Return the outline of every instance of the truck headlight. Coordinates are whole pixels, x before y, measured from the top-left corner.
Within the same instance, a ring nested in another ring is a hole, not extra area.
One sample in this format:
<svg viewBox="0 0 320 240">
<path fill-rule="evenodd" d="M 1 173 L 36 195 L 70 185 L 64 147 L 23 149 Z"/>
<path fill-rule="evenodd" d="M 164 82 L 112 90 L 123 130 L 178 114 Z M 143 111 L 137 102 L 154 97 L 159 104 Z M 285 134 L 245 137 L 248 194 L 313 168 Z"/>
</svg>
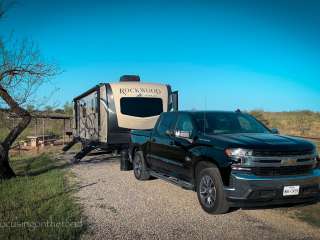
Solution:
<svg viewBox="0 0 320 240">
<path fill-rule="evenodd" d="M 229 149 L 225 149 L 225 154 L 229 157 L 241 157 L 252 156 L 253 152 L 252 150 L 239 148 L 227 148 Z"/>
<path fill-rule="evenodd" d="M 249 168 L 250 164 L 250 159 L 253 154 L 253 151 L 249 149 L 235 148 L 227 148 L 229 149 L 225 149 L 225 154 L 232 160 L 232 164 L 231 167 L 233 170 L 244 171 L 251 171 L 251 168 Z"/>
</svg>

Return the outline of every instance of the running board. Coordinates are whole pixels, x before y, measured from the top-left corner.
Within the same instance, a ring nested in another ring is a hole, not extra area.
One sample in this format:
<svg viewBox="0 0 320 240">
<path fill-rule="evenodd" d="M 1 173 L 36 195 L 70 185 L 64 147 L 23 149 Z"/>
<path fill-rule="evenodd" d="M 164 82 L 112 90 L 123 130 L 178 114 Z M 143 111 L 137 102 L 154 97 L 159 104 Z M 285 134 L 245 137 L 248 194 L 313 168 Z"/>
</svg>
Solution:
<svg viewBox="0 0 320 240">
<path fill-rule="evenodd" d="M 193 190 L 195 189 L 193 184 L 177 178 L 169 176 L 165 174 L 153 171 L 149 171 L 150 175 L 156 178 L 158 178 L 174 184 L 179 186 L 185 189 L 189 190 Z"/>
</svg>

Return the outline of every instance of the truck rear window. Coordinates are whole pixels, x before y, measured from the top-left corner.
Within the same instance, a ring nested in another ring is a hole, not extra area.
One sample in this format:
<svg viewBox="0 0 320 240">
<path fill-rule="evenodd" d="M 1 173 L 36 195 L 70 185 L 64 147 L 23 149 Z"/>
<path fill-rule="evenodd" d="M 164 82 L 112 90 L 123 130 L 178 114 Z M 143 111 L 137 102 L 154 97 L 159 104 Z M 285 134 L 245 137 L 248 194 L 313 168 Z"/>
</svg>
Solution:
<svg viewBox="0 0 320 240">
<path fill-rule="evenodd" d="M 161 98 L 157 98 L 135 97 L 124 97 L 120 99 L 120 101 L 121 113 L 126 115 L 138 117 L 148 117 L 160 115 L 163 111 L 163 103 Z"/>
</svg>

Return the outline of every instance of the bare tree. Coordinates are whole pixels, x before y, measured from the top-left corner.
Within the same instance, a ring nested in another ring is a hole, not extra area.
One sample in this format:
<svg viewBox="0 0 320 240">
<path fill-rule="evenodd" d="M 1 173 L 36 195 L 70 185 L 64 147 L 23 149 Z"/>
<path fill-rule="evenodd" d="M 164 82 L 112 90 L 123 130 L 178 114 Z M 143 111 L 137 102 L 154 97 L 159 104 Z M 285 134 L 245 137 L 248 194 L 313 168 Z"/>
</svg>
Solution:
<svg viewBox="0 0 320 240">
<path fill-rule="evenodd" d="M 0 39 L 0 95 L 2 102 L 0 102 L 0 106 L 5 105 L 9 110 L 10 114 L 15 116 L 18 120 L 16 125 L 12 128 L 0 144 L 0 179 L 7 179 L 15 176 L 14 172 L 10 166 L 9 161 L 9 154 L 10 148 L 15 141 L 31 121 L 31 114 L 24 108 L 34 96 L 40 85 L 47 81 L 58 73 L 57 67 L 53 64 L 49 64 L 42 58 L 38 49 L 34 44 L 28 41 L 4 41 Z M 4 12 L 1 8 L 3 5 L 0 1 L 0 18 Z"/>
</svg>

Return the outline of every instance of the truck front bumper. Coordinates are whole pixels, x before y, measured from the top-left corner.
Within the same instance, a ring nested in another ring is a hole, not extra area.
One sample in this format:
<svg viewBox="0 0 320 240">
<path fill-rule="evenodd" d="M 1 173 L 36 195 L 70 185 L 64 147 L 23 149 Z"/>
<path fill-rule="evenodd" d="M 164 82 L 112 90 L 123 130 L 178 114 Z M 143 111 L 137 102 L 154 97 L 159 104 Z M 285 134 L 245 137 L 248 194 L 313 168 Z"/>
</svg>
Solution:
<svg viewBox="0 0 320 240">
<path fill-rule="evenodd" d="M 231 172 L 230 186 L 225 188 L 227 199 L 232 207 L 251 207 L 275 205 L 294 203 L 298 203 L 315 202 L 320 200 L 320 169 L 314 169 L 308 175 L 290 176 L 264 177 L 238 172 Z M 283 190 L 285 186 L 300 186 L 299 195 L 291 196 L 283 196 Z"/>
</svg>

